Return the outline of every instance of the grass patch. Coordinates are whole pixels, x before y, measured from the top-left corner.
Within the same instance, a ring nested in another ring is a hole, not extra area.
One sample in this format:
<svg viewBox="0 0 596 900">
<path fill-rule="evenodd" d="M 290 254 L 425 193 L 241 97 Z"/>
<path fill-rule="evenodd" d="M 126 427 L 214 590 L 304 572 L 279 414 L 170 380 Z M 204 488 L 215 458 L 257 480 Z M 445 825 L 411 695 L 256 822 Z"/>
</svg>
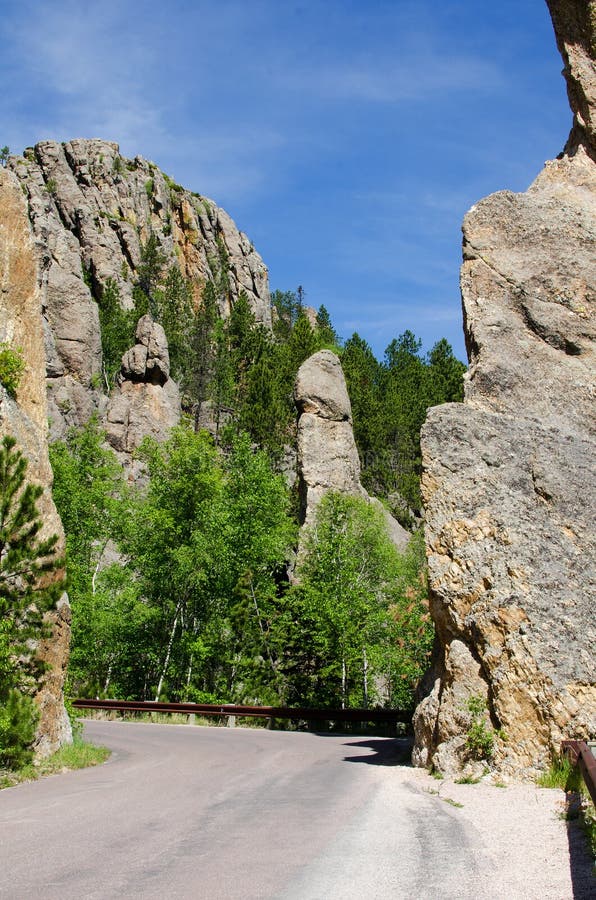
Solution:
<svg viewBox="0 0 596 900">
<path fill-rule="evenodd" d="M 115 721 L 175 725 L 189 725 L 189 713 L 162 713 L 157 711 L 151 712 L 108 710 L 90 710 L 77 710 L 77 713 L 85 718 L 100 721 Z M 219 718 L 215 723 L 212 717 L 202 717 L 197 713 L 193 724 L 200 725 L 222 724 Z M 223 723 L 226 724 L 225 717 Z"/>
<path fill-rule="evenodd" d="M 477 784 L 480 782 L 480 778 L 475 776 L 465 775 L 455 781 L 456 784 Z"/>
<path fill-rule="evenodd" d="M 547 770 L 538 777 L 537 784 L 541 787 L 552 789 L 570 790 L 577 790 L 578 786 L 569 787 L 570 781 L 578 781 L 574 776 L 575 768 L 567 757 L 555 757 Z"/>
<path fill-rule="evenodd" d="M 99 765 L 107 760 L 111 753 L 109 749 L 84 742 L 79 738 L 75 738 L 73 744 L 63 746 L 55 753 L 43 760 L 39 760 L 36 764 L 32 763 L 17 771 L 0 770 L 0 789 L 10 787 L 20 783 L 34 781 L 41 777 L 62 773 L 67 771 Z"/>
<path fill-rule="evenodd" d="M 440 790 L 431 788 L 424 789 L 426 793 L 427 793 L 436 797 L 451 806 L 457 808 L 463 808 L 465 805 L 448 797 L 445 797 L 440 794 Z"/>
<path fill-rule="evenodd" d="M 448 797 L 440 797 L 441 800 L 451 806 L 457 808 L 463 808 L 463 804 Z"/>
</svg>

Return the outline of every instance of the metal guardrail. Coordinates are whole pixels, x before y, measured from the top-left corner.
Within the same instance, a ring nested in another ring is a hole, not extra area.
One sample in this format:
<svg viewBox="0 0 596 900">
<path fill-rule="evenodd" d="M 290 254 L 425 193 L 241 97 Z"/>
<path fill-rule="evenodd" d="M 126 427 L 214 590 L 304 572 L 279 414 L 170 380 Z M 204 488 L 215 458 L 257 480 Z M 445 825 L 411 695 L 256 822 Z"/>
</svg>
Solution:
<svg viewBox="0 0 596 900">
<path fill-rule="evenodd" d="M 589 746 L 584 741 L 572 740 L 566 740 L 562 742 L 562 753 L 565 754 L 572 764 L 578 766 L 591 797 L 593 803 L 596 807 L 596 759 Z"/>
<path fill-rule="evenodd" d="M 337 708 L 323 709 L 262 706 L 249 706 L 229 704 L 220 704 L 174 703 L 150 701 L 131 701 L 88 699 L 75 699 L 72 704 L 75 709 L 93 709 L 135 712 L 177 713 L 202 716 L 255 717 L 274 719 L 303 720 L 311 722 L 335 721 L 369 723 L 411 723 L 413 710 L 365 709 L 343 709 Z"/>
</svg>

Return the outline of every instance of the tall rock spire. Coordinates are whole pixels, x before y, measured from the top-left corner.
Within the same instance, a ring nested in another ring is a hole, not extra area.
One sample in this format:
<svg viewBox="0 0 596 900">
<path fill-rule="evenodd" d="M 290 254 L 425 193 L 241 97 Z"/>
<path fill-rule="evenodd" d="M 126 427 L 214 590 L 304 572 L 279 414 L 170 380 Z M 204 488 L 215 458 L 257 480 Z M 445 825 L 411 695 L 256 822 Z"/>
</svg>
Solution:
<svg viewBox="0 0 596 900">
<path fill-rule="evenodd" d="M 548 0 L 563 59 L 574 123 L 564 154 L 547 165 L 526 193 L 499 192 L 477 203 L 465 216 L 461 284 L 466 342 L 470 361 L 464 403 L 430 409 L 422 436 L 424 496 L 432 614 L 437 632 L 436 654 L 415 719 L 415 762 L 448 773 L 482 771 L 485 762 L 470 745 L 471 706 L 484 711 L 482 728 L 495 739 L 490 763 L 507 776 L 530 775 L 546 767 L 563 739 L 596 736 L 596 666 L 595 661 L 596 555 L 594 475 L 596 468 L 595 390 L 596 168 L 594 161 L 596 9 L 594 0 Z"/>
</svg>

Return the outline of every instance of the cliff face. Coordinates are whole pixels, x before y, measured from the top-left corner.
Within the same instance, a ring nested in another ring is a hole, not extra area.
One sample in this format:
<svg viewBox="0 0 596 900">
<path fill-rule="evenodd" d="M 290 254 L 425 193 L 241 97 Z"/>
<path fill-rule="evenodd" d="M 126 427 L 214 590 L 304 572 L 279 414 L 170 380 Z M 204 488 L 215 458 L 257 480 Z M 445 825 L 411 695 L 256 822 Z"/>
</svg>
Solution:
<svg viewBox="0 0 596 900">
<path fill-rule="evenodd" d="M 498 740 L 492 763 L 504 773 L 518 776 L 546 766 L 564 737 L 593 737 L 596 731 L 595 598 L 594 472 L 596 468 L 594 404 L 594 317 L 596 274 L 596 176 L 594 158 L 596 3 L 551 0 L 550 7 L 562 55 L 575 122 L 564 155 L 548 164 L 525 194 L 497 193 L 476 204 L 465 217 L 461 282 L 465 332 L 470 364 L 464 403 L 431 409 L 423 431 L 423 480 L 432 613 L 437 632 L 435 662 L 415 717 L 415 762 L 452 774 L 473 765 L 466 743 L 470 720 L 467 704 L 472 694 L 482 698 L 487 706 L 486 728 L 503 729 L 508 740 Z"/>
<path fill-rule="evenodd" d="M 131 479 L 137 477 L 133 452 L 146 434 L 163 439 L 180 418 L 179 389 L 170 376 L 168 347 L 162 327 L 146 316 L 138 321 L 134 345 L 124 354 L 120 376 L 108 398 L 99 388 L 102 380 L 101 335 L 97 299 L 110 278 L 117 286 L 124 309 L 133 307 L 132 292 L 142 258 L 142 248 L 154 234 L 166 269 L 175 264 L 190 283 L 197 303 L 207 281 L 225 282 L 225 290 L 218 290 L 221 315 L 227 316 L 242 290 L 258 323 L 271 327 L 267 269 L 246 236 L 239 232 L 228 215 L 209 200 L 181 189 L 147 160 L 123 160 L 116 144 L 98 140 L 75 140 L 65 144 L 46 141 L 9 160 L 8 169 L 0 169 L 0 340 L 21 349 L 27 368 L 14 401 L 0 388 L 0 434 L 11 433 L 29 460 L 28 478 L 45 489 L 39 505 L 46 535 L 57 533 L 64 551 L 63 529 L 51 498 L 52 475 L 48 457 L 48 421 L 50 441 L 64 437 L 69 426 L 83 426 L 95 412 Z M 70 632 L 70 608 L 65 594 L 52 618 L 52 633 L 37 650 L 49 666 L 36 698 L 42 712 L 37 743 L 38 753 L 47 754 L 72 737 L 62 698 Z"/>
<path fill-rule="evenodd" d="M 83 425 L 95 410 L 103 421 L 122 426 L 125 404 L 120 400 L 107 409 L 107 399 L 97 388 L 101 381 L 101 337 L 96 300 L 109 278 L 117 285 L 124 308 L 132 308 L 132 291 L 140 263 L 142 247 L 153 233 L 166 260 L 165 269 L 175 263 L 192 286 L 197 302 L 205 283 L 225 276 L 227 288 L 219 313 L 228 315 L 241 290 L 245 293 L 257 321 L 271 327 L 267 268 L 246 236 L 237 230 L 230 217 L 210 200 L 182 189 L 151 163 L 137 156 L 133 161 L 122 158 L 116 143 L 97 140 L 74 140 L 65 144 L 43 141 L 8 161 L 26 196 L 38 263 L 40 294 L 43 316 L 51 439 L 63 437 L 69 425 Z M 147 405 L 148 432 L 158 431 L 180 419 L 179 395 L 166 380 L 152 383 L 152 401 Z M 116 449 L 136 443 L 134 435 L 123 437 L 121 428 L 107 429 L 116 435 Z M 120 393 L 141 395 L 141 389 L 125 389 Z M 137 430 L 133 413 L 132 431 Z"/>
<path fill-rule="evenodd" d="M 47 411 L 45 381 L 45 359 L 38 272 L 25 201 L 16 177 L 10 172 L 0 169 L 0 335 L 0 339 L 21 350 L 27 366 L 14 400 L 0 386 L 0 436 L 12 435 L 28 461 L 27 481 L 45 488 L 37 504 L 43 524 L 41 538 L 59 534 L 58 554 L 64 552 L 64 539 L 61 523 L 51 496 L 52 474 L 48 456 L 47 435 Z M 41 713 L 36 744 L 39 755 L 47 755 L 72 738 L 69 721 L 64 708 L 63 689 L 70 637 L 70 609 L 67 596 L 63 595 L 54 613 L 48 616 L 52 634 L 38 648 L 38 654 L 48 667 L 36 697 Z"/>
</svg>

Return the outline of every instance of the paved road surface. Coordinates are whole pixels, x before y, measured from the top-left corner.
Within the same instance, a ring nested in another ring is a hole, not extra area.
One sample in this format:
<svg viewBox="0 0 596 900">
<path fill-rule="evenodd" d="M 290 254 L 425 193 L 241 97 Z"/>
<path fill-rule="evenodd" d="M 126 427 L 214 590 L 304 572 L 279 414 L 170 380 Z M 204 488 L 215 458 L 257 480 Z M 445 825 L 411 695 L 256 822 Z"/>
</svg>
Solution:
<svg viewBox="0 0 596 900">
<path fill-rule="evenodd" d="M 18 900 L 90 900 L 96 898 L 168 898 L 315 900 L 369 900 L 389 898 L 495 898 L 495 858 L 484 845 L 484 836 L 445 802 L 397 773 L 399 743 L 387 738 L 360 738 L 258 730 L 99 722 L 86 723 L 86 737 L 114 749 L 106 765 L 45 779 L 0 792 L 0 897 Z"/>
</svg>

